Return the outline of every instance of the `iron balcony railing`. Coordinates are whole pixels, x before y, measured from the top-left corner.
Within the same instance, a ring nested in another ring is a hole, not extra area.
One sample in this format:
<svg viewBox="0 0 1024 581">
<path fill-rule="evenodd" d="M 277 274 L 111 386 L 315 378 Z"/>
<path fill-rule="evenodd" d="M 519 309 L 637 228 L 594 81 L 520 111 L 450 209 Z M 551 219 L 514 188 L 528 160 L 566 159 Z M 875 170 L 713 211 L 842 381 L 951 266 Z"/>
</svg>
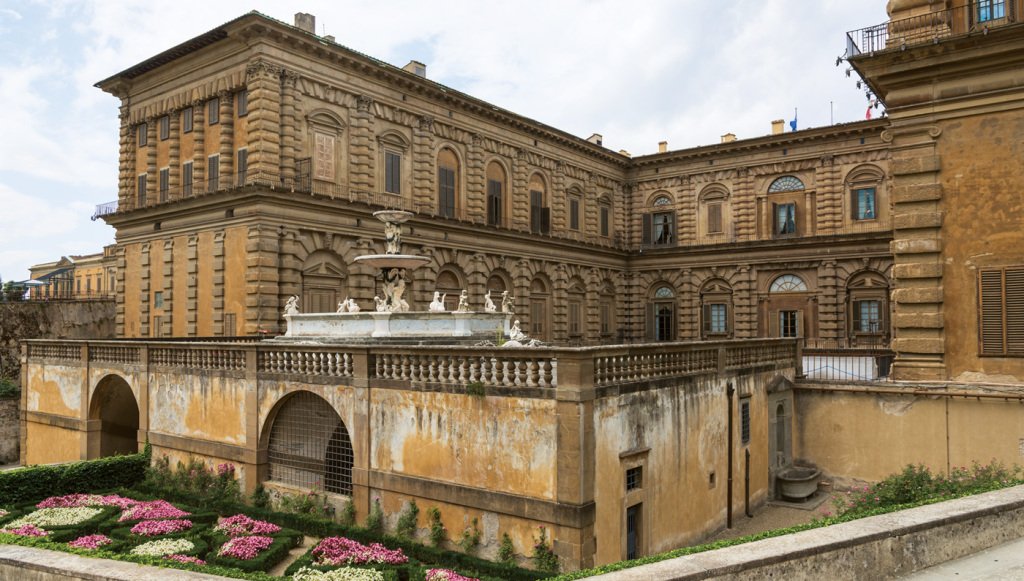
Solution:
<svg viewBox="0 0 1024 581">
<path fill-rule="evenodd" d="M 118 208 L 118 200 L 96 205 L 94 212 L 91 218 L 92 222 L 104 216 L 111 214 L 116 213 Z"/>
<path fill-rule="evenodd" d="M 891 348 L 887 337 L 883 335 L 859 335 L 854 337 L 835 339 L 811 338 L 802 339 L 802 379 L 819 382 L 864 382 L 887 381 L 891 379 L 891 370 L 895 355 Z"/>
<path fill-rule="evenodd" d="M 853 31 L 847 33 L 847 57 L 855 57 L 860 55 L 895 50 L 902 50 L 910 46 L 931 43 L 936 43 L 945 38 L 981 32 L 1016 22 L 1018 16 L 1013 2 L 1002 0 L 996 0 L 987 2 L 971 2 L 970 5 L 936 11 L 904 19 L 896 20 Z"/>
</svg>

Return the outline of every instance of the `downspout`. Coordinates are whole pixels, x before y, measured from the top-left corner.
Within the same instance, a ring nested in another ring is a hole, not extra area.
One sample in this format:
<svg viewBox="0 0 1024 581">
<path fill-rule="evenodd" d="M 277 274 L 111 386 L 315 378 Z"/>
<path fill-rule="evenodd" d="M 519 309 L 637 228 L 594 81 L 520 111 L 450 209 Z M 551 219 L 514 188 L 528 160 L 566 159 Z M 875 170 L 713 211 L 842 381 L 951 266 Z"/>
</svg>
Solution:
<svg viewBox="0 0 1024 581">
<path fill-rule="evenodd" d="M 733 469 L 733 431 L 734 427 L 733 408 L 733 402 L 734 388 L 732 382 L 727 383 L 728 421 L 727 454 L 727 528 L 732 529 Z"/>
<path fill-rule="evenodd" d="M 744 477 L 745 483 L 745 514 L 749 519 L 753 516 L 750 511 L 750 452 L 748 447 L 745 451 L 745 473 Z"/>
</svg>

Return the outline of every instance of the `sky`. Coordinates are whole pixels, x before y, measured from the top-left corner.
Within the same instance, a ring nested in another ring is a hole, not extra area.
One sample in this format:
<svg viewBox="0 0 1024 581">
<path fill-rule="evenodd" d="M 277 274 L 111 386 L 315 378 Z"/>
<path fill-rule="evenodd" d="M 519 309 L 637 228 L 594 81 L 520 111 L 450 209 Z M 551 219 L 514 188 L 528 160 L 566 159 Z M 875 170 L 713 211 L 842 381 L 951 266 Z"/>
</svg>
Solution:
<svg viewBox="0 0 1024 581">
<path fill-rule="evenodd" d="M 670 150 L 718 143 L 722 134 L 733 132 L 740 140 L 769 134 L 772 119 L 797 120 L 800 129 L 865 119 L 867 98 L 836 60 L 845 50 L 845 32 L 886 21 L 884 0 L 556 0 L 520 0 L 500 3 L 484 0 L 307 1 L 223 0 L 0 0 L 0 280 L 26 280 L 30 265 L 59 259 L 63 255 L 95 253 L 114 241 L 114 231 L 101 220 L 90 221 L 95 205 L 117 199 L 118 100 L 92 86 L 98 81 L 253 9 L 291 24 L 295 11 L 315 14 L 318 34 L 334 35 L 338 43 L 400 67 L 413 59 L 426 63 L 428 78 L 504 108 L 583 138 L 600 132 L 606 148 L 640 154 L 656 153 L 659 141 L 667 140 Z"/>
</svg>

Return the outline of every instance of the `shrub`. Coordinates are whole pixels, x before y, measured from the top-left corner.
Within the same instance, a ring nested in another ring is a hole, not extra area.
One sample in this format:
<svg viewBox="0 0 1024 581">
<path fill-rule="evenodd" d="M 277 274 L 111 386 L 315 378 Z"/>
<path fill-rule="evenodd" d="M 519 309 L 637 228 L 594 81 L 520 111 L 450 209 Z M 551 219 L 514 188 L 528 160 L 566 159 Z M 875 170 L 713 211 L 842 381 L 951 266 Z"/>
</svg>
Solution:
<svg viewBox="0 0 1024 581">
<path fill-rule="evenodd" d="M 515 549 L 511 538 L 507 533 L 503 533 L 499 548 L 498 557 L 500 562 L 509 565 L 515 565 Z"/>
<path fill-rule="evenodd" d="M 375 498 L 365 523 L 365 527 L 368 531 L 379 534 L 383 533 L 384 524 L 383 521 L 383 512 L 379 498 Z"/>
<path fill-rule="evenodd" d="M 40 500 L 49 496 L 79 492 L 85 490 L 103 490 L 121 487 L 131 487 L 142 481 L 150 459 L 148 443 L 146 450 L 142 453 L 104 458 L 58 465 L 36 466 L 21 468 L 0 472 L 0 498 L 6 503 L 20 503 Z"/>
<path fill-rule="evenodd" d="M 302 537 L 276 537 L 251 536 L 247 537 L 236 537 L 223 544 L 220 549 L 211 552 L 207 559 L 209 563 L 228 567 L 232 567 L 246 571 L 266 571 L 286 557 L 289 551 L 300 541 Z"/>
<path fill-rule="evenodd" d="M 482 532 L 479 527 L 477 518 L 473 518 L 471 522 L 471 526 L 463 530 L 461 539 L 459 543 L 460 546 L 464 552 L 469 553 L 473 552 L 479 546 L 482 536 Z"/>
<path fill-rule="evenodd" d="M 355 525 L 356 521 L 356 510 L 354 502 L 350 496 L 345 502 L 342 510 L 341 519 L 341 524 L 346 527 L 351 527 Z"/>
<path fill-rule="evenodd" d="M 446 540 L 447 531 L 442 522 L 440 511 L 435 507 L 428 510 L 428 518 L 430 522 L 430 540 L 434 547 L 441 548 Z"/>
<path fill-rule="evenodd" d="M 330 503 L 326 495 L 322 495 L 315 488 L 305 493 L 290 494 L 286 493 L 282 494 L 279 499 L 279 506 L 282 511 L 328 518 L 333 518 L 334 508 Z"/>
<path fill-rule="evenodd" d="M 548 540 L 545 526 L 539 526 L 539 538 L 534 539 L 533 553 L 531 557 L 534 563 L 536 569 L 546 572 L 557 573 L 559 568 L 558 558 L 553 552 Z"/>
<path fill-rule="evenodd" d="M 402 538 L 411 539 L 415 537 L 419 509 L 415 500 L 411 500 L 399 517 L 396 528 L 396 534 Z"/>
<path fill-rule="evenodd" d="M 11 379 L 0 377 L 0 399 L 5 399 L 16 398 L 20 396 L 20 387 Z"/>
<path fill-rule="evenodd" d="M 233 465 L 228 463 L 221 464 L 215 467 L 208 467 L 203 461 L 196 458 L 190 458 L 187 464 L 179 461 L 174 469 L 170 469 L 170 459 L 166 456 L 158 457 L 146 472 L 145 478 L 139 487 L 143 491 L 159 494 L 166 494 L 172 491 L 179 491 L 187 494 L 192 504 L 202 508 L 222 508 L 240 502 L 241 494 Z"/>
<path fill-rule="evenodd" d="M 251 498 L 252 505 L 260 508 L 269 508 L 271 503 L 270 500 L 270 495 L 262 483 L 258 483 L 254 489 Z"/>
</svg>

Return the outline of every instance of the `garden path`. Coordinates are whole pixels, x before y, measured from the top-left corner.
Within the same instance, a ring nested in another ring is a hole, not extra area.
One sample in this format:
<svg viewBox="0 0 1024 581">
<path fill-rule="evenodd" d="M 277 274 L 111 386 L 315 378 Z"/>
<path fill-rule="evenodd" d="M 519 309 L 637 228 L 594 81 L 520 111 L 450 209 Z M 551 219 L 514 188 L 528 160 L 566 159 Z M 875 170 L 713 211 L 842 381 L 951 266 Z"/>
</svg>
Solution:
<svg viewBox="0 0 1024 581">
<path fill-rule="evenodd" d="M 268 571 L 268 574 L 274 576 L 283 576 L 286 569 L 295 561 L 308 551 L 310 547 L 315 546 L 321 539 L 308 536 L 304 536 L 300 545 L 290 550 L 288 555 L 283 560 Z"/>
<path fill-rule="evenodd" d="M 734 515 L 733 528 L 723 530 L 698 544 L 702 544 L 741 537 L 776 529 L 790 527 L 809 522 L 835 512 L 831 502 L 831 493 L 824 500 L 815 510 L 807 510 L 772 504 L 767 504 L 755 511 L 753 517 L 746 517 L 742 511 Z"/>
</svg>

